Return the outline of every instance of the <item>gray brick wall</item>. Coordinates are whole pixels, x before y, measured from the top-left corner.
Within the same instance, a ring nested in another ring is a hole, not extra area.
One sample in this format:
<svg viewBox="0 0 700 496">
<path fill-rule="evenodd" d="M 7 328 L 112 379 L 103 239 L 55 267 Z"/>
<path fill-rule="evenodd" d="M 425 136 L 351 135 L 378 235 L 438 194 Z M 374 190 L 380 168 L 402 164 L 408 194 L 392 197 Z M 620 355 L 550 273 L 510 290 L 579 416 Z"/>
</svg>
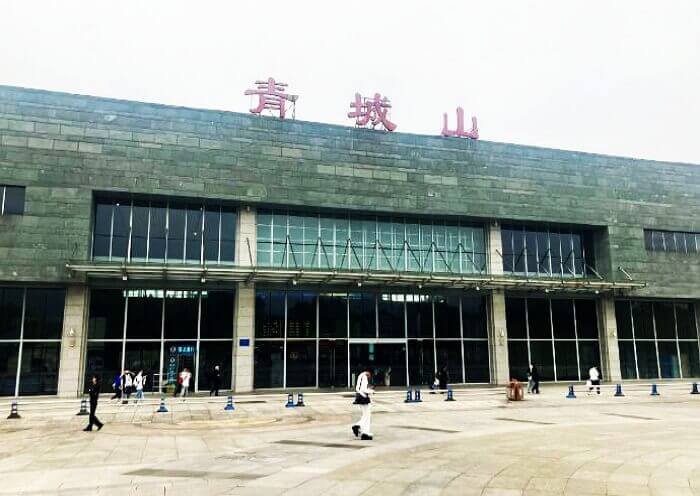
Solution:
<svg viewBox="0 0 700 496">
<path fill-rule="evenodd" d="M 101 190 L 225 199 L 254 204 L 279 204 L 372 211 L 464 216 L 474 218 L 584 224 L 606 227 L 609 243 L 608 267 L 624 266 L 634 277 L 650 283 L 639 295 L 700 298 L 700 256 L 646 253 L 643 242 L 643 227 L 700 231 L 700 165 L 657 162 L 489 142 L 374 131 L 298 121 L 282 121 L 245 114 L 172 107 L 0 86 L 0 183 L 27 185 L 26 215 L 0 218 L 0 281 L 62 281 L 68 278 L 63 266 L 68 259 L 86 258 L 89 248 L 92 191 Z M 611 275 L 621 280 L 622 275 L 613 270 Z"/>
</svg>

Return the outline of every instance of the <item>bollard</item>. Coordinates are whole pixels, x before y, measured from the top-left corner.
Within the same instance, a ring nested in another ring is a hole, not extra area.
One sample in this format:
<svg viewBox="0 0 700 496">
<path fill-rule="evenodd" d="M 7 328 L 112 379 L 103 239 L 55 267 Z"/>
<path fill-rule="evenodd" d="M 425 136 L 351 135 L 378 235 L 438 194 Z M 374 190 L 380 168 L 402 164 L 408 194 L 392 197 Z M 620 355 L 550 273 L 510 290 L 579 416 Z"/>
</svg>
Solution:
<svg viewBox="0 0 700 496">
<path fill-rule="evenodd" d="M 410 403 L 413 402 L 412 394 L 412 390 L 410 389 L 408 389 L 406 393 L 406 398 L 404 402 L 406 403 Z"/>
<path fill-rule="evenodd" d="M 568 399 L 574 399 L 576 398 L 573 384 L 570 384 L 568 388 L 568 393 L 566 397 Z"/>
<path fill-rule="evenodd" d="M 75 415 L 82 416 L 88 415 L 87 406 L 87 400 L 83 398 L 84 399 L 81 399 L 80 407 L 80 411 Z"/>
<path fill-rule="evenodd" d="M 422 402 L 420 389 L 416 389 L 414 393 L 414 401 L 412 402 Z"/>
<path fill-rule="evenodd" d="M 698 386 L 697 382 L 693 382 L 692 385 L 691 393 L 689 394 L 700 394 L 700 391 L 698 391 Z"/>
<path fill-rule="evenodd" d="M 447 396 L 445 400 L 446 401 L 455 401 L 453 394 L 453 390 L 450 388 L 448 388 L 447 392 Z"/>
<path fill-rule="evenodd" d="M 616 390 L 614 396 L 617 397 L 624 397 L 624 395 L 622 391 L 622 387 L 621 384 L 617 384 L 616 386 Z"/>
<path fill-rule="evenodd" d="M 292 408 L 296 405 L 294 405 L 293 397 L 293 393 L 289 393 L 288 396 L 287 402 L 285 406 L 287 408 Z"/>
<path fill-rule="evenodd" d="M 227 401 L 227 403 L 224 409 L 226 411 L 231 411 L 235 410 L 235 408 L 233 404 L 233 398 L 232 396 L 228 396 Z"/>
<path fill-rule="evenodd" d="M 658 389 L 656 384 L 652 384 L 651 388 L 651 392 L 650 395 L 653 396 L 659 396 L 659 394 Z"/>
<path fill-rule="evenodd" d="M 298 407 L 303 407 L 305 406 L 304 402 L 303 393 L 299 392 L 297 395 L 297 402 L 295 406 Z"/>
<path fill-rule="evenodd" d="M 168 411 L 168 410 L 165 405 L 164 397 L 161 397 L 160 404 L 159 409 L 158 407 L 157 413 L 167 413 Z"/>
<path fill-rule="evenodd" d="M 17 401 L 13 401 L 11 405 L 11 410 L 10 415 L 6 418 L 9 419 L 20 419 L 21 417 L 18 412 L 18 405 Z"/>
</svg>

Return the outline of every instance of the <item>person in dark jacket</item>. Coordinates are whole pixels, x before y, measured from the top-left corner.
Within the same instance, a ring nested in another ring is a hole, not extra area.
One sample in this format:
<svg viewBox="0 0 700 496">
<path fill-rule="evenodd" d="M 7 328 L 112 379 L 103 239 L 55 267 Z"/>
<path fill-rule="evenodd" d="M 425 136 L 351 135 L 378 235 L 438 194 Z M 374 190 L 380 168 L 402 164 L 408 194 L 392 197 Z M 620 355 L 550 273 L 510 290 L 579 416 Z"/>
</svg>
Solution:
<svg viewBox="0 0 700 496">
<path fill-rule="evenodd" d="M 536 367 L 533 363 L 530 363 L 528 373 L 529 384 L 528 385 L 528 392 L 531 392 L 535 394 L 539 394 L 539 381 L 540 383 L 539 373 Z"/>
<path fill-rule="evenodd" d="M 222 376 L 220 366 L 216 365 L 211 373 L 210 382 L 210 396 L 214 395 L 215 396 L 219 396 L 219 390 L 221 386 Z"/>
<path fill-rule="evenodd" d="M 97 376 L 93 374 L 88 390 L 90 404 L 89 417 L 89 423 L 87 427 L 82 430 L 87 431 L 92 431 L 93 425 L 97 426 L 98 432 L 104 425 L 95 415 L 100 392 L 100 384 Z"/>
<path fill-rule="evenodd" d="M 439 385 L 439 389 L 442 391 L 448 390 L 447 389 L 449 382 L 449 374 L 446 366 L 443 366 L 438 375 Z"/>
</svg>

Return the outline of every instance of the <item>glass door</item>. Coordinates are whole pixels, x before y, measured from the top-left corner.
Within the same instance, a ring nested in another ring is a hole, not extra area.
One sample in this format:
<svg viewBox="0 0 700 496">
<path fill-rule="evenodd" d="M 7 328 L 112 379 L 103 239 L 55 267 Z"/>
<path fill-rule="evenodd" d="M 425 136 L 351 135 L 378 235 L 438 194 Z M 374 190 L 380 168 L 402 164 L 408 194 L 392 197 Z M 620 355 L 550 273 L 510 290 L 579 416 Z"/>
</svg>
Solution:
<svg viewBox="0 0 700 496">
<path fill-rule="evenodd" d="M 319 378 L 318 376 L 319 387 L 340 387 L 344 388 L 348 386 L 347 373 L 347 340 L 319 340 Z"/>
<path fill-rule="evenodd" d="M 406 344 L 405 340 L 364 341 L 351 340 L 350 346 L 351 386 L 355 384 L 356 377 L 366 368 L 372 371 L 372 383 L 376 387 L 406 386 L 406 350 Z"/>
</svg>

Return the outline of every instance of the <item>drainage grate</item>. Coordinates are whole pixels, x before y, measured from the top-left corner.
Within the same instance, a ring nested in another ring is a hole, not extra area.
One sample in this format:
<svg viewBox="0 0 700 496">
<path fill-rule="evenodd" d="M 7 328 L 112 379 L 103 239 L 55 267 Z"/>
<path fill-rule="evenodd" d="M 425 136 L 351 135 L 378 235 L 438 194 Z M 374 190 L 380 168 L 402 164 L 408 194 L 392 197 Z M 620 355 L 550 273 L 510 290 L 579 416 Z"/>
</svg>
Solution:
<svg viewBox="0 0 700 496">
<path fill-rule="evenodd" d="M 413 426 L 394 426 L 394 427 L 403 429 L 416 430 L 433 432 L 452 433 L 458 433 L 462 431 L 436 428 L 425 427 Z"/>
<path fill-rule="evenodd" d="M 207 479 L 230 479 L 253 480 L 264 476 L 262 475 L 247 473 L 210 472 L 203 471 L 164 469 L 153 469 L 145 468 L 125 473 L 123 475 L 132 476 L 139 476 L 156 477 L 169 478 L 173 477 Z"/>
<path fill-rule="evenodd" d="M 647 417 L 632 415 L 625 414 L 609 413 L 604 413 L 605 415 L 626 418 L 642 420 L 647 420 L 649 421 L 658 420 L 658 419 Z"/>
<path fill-rule="evenodd" d="M 528 423 L 542 425 L 555 425 L 555 423 L 554 422 L 550 422 L 538 421 L 522 419 L 506 418 L 495 418 L 495 420 L 507 421 L 523 423 Z"/>
<path fill-rule="evenodd" d="M 311 441 L 295 440 L 280 440 L 274 442 L 277 444 L 292 445 L 307 446 L 311 446 L 332 448 L 351 449 L 362 449 L 368 447 L 368 445 L 356 445 L 337 443 L 328 443 Z"/>
</svg>

